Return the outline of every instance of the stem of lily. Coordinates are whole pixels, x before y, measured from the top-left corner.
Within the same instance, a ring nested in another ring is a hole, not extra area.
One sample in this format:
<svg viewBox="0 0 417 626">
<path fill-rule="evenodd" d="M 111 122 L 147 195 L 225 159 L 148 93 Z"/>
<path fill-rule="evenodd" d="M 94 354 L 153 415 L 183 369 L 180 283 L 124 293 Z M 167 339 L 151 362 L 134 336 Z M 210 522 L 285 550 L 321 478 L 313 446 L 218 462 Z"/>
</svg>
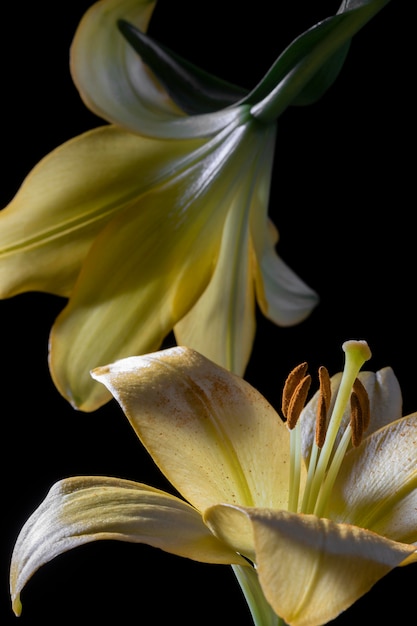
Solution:
<svg viewBox="0 0 417 626">
<path fill-rule="evenodd" d="M 292 63 L 291 68 L 286 71 L 284 58 L 285 53 L 281 55 L 261 82 L 246 98 L 246 102 L 253 102 L 258 94 L 262 97 L 251 107 L 251 114 L 259 120 L 268 123 L 274 122 L 292 102 L 314 76 L 343 46 L 348 44 L 351 39 L 389 0 L 370 0 L 358 7 L 344 11 L 321 22 L 298 38 L 293 45 L 293 53 L 299 62 Z M 270 93 L 264 94 L 265 87 L 271 85 Z"/>
<path fill-rule="evenodd" d="M 253 619 L 254 626 L 286 626 L 285 622 L 275 613 L 267 601 L 260 586 L 258 576 L 254 567 L 250 566 L 243 566 L 233 565 L 231 566 L 244 595 Z"/>
</svg>

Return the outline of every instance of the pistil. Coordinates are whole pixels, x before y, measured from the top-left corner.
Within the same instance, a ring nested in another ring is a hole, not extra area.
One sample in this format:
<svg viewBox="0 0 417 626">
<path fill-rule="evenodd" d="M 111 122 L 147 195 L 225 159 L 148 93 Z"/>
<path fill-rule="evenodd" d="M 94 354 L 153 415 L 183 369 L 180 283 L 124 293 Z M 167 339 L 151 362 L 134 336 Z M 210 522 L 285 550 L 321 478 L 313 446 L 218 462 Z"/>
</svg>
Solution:
<svg viewBox="0 0 417 626">
<path fill-rule="evenodd" d="M 315 470 L 308 499 L 309 503 L 316 502 L 328 468 L 331 455 L 334 449 L 336 439 L 346 407 L 349 402 L 352 389 L 355 381 L 360 370 L 363 365 L 371 356 L 371 352 L 366 342 L 362 341 L 346 341 L 342 347 L 345 353 L 345 364 L 340 385 L 333 410 L 329 421 L 329 425 L 324 444 L 321 450 Z"/>
</svg>

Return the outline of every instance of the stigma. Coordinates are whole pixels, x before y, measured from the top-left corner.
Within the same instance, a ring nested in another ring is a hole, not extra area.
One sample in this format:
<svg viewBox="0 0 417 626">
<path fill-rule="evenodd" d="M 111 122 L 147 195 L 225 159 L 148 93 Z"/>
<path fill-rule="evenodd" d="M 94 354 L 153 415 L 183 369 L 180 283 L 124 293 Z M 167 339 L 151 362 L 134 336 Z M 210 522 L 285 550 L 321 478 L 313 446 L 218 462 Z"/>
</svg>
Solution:
<svg viewBox="0 0 417 626">
<path fill-rule="evenodd" d="M 288 507 L 290 511 L 325 516 L 332 489 L 345 454 L 350 446 L 359 447 L 370 421 L 370 403 L 366 389 L 358 377 L 359 372 L 364 363 L 372 357 L 368 344 L 364 341 L 349 340 L 345 342 L 342 347 L 345 353 L 345 363 L 340 384 L 336 396 L 332 398 L 331 380 L 327 369 L 323 365 L 318 371 L 319 388 L 315 421 L 315 435 L 308 461 L 307 477 L 301 493 L 300 479 L 302 458 L 301 451 L 301 436 L 299 418 L 306 402 L 311 383 L 311 377 L 307 372 L 308 366 L 305 361 L 291 371 L 285 383 L 282 396 L 282 413 L 290 433 L 290 478 Z M 347 424 L 343 418 L 347 410 L 350 417 Z"/>
</svg>

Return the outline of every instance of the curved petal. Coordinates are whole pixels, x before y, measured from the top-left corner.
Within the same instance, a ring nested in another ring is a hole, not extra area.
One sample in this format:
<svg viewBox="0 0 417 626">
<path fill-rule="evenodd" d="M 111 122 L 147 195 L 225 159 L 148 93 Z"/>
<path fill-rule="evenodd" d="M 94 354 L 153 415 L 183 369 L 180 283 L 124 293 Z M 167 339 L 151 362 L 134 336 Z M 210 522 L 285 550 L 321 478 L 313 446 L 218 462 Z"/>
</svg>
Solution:
<svg viewBox="0 0 417 626">
<path fill-rule="evenodd" d="M 9 205 L 0 212 L 0 297 L 7 297 L 29 290 L 45 291 L 64 296 L 69 295 L 93 240 L 104 226 L 135 197 L 141 195 L 186 165 L 191 153 L 202 145 L 201 140 L 175 142 L 142 138 L 108 125 L 83 134 L 63 144 L 40 161 L 30 173 Z"/>
<path fill-rule="evenodd" d="M 273 224 L 269 222 L 265 237 L 266 241 L 262 252 L 258 254 L 260 271 L 257 275 L 256 285 L 258 302 L 263 314 L 274 323 L 281 326 L 289 326 L 302 322 L 318 304 L 318 295 L 300 279 L 276 253 L 275 246 L 278 240 L 277 232 Z"/>
<path fill-rule="evenodd" d="M 334 487 L 334 491 L 330 500 L 330 518 L 345 521 L 372 530 L 397 541 L 412 543 L 417 541 L 417 413 L 394 422 L 382 428 L 366 438 L 359 447 L 351 449 L 344 459 Z"/>
<path fill-rule="evenodd" d="M 260 394 L 241 378 L 218 366 L 193 350 L 179 347 L 140 357 L 131 357 L 93 371 L 92 376 L 106 385 L 123 409 L 140 439 L 164 474 L 187 501 L 201 511 L 214 504 L 225 502 L 264 506 L 286 506 L 288 497 L 289 439 L 288 430 L 274 410 Z"/>
<path fill-rule="evenodd" d="M 215 362 L 229 370 L 243 376 L 252 348 L 255 332 L 254 262 L 256 263 L 249 231 L 249 217 L 254 197 L 258 192 L 259 181 L 271 167 L 268 160 L 272 155 L 267 148 L 271 145 L 270 129 L 260 135 L 256 152 L 253 156 L 252 169 L 236 188 L 224 229 L 218 262 L 210 283 L 198 301 L 185 317 L 180 320 L 174 328 L 177 344 L 191 346 Z M 267 220 L 263 210 L 260 214 L 260 220 Z"/>
<path fill-rule="evenodd" d="M 28 520 L 20 532 L 13 551 L 10 574 L 11 595 L 15 612 L 19 615 L 21 608 L 19 596 L 24 586 L 37 569 L 60 554 L 83 544 L 98 540 L 113 539 L 135 543 L 145 543 L 173 554 L 209 563 L 246 563 L 243 559 L 213 536 L 203 522 L 199 513 L 183 501 L 162 491 L 131 481 L 105 477 L 75 477 L 60 481 L 53 486 L 45 499 Z"/>
<path fill-rule="evenodd" d="M 303 321 L 311 312 L 318 302 L 318 295 L 304 283 L 280 258 L 275 251 L 275 247 L 278 241 L 278 231 L 268 217 L 268 211 L 270 196 L 270 188 L 275 145 L 276 125 L 268 125 L 268 132 L 269 142 L 265 145 L 261 173 L 257 178 L 254 191 L 250 217 L 251 221 L 251 234 L 254 250 L 254 275 L 257 301 L 262 312 L 268 319 L 280 326 L 289 326 Z"/>
<path fill-rule="evenodd" d="M 369 397 L 371 418 L 369 426 L 365 434 L 365 438 L 380 428 L 400 418 L 402 414 L 402 395 L 398 381 L 391 367 L 386 367 L 376 372 L 365 371 L 359 372 L 359 378 L 365 387 Z M 311 449 L 315 436 L 315 427 L 319 392 L 317 392 L 306 405 L 300 415 L 299 422 L 302 434 L 302 452 L 304 458 L 309 458 Z M 334 405 L 341 380 L 342 374 L 338 373 L 331 377 L 331 401 L 329 411 L 330 415 Z M 339 434 L 336 443 L 338 442 L 342 433 L 350 420 L 350 410 L 348 406 L 342 419 Z"/>
<path fill-rule="evenodd" d="M 257 139 L 250 130 L 241 127 L 218 136 L 193 153 L 193 164 L 140 198 L 132 197 L 130 206 L 112 220 L 94 241 L 68 304 L 53 325 L 50 342 L 50 370 L 56 386 L 73 405 L 86 411 L 95 409 L 109 399 L 109 394 L 88 375 L 94 367 L 134 354 L 151 352 L 159 348 L 164 338 L 195 303 L 207 286 L 217 261 L 224 224 L 234 190 L 251 166 L 251 155 Z"/>
<path fill-rule="evenodd" d="M 189 312 L 173 327 L 177 344 L 191 346 L 213 361 L 231 371 L 243 376 L 251 352 L 255 334 L 255 297 L 254 293 L 251 258 L 247 226 L 243 223 L 241 207 L 248 193 L 244 185 L 237 193 L 225 224 L 219 256 L 214 273 L 206 289 Z"/>
<path fill-rule="evenodd" d="M 231 506 L 228 504 L 218 504 L 208 508 L 204 511 L 203 518 L 205 523 L 216 537 L 223 543 L 229 545 L 232 549 L 241 554 L 246 556 L 251 562 L 256 563 L 256 553 L 253 528 L 250 518 L 243 512 L 241 507 Z"/>
<path fill-rule="evenodd" d="M 277 614 L 281 616 L 289 626 L 320 626 L 334 618 L 364 594 L 381 578 L 415 552 L 415 546 L 394 542 L 373 533 L 351 525 L 337 523 L 310 515 L 297 515 L 282 511 L 245 509 L 241 508 L 240 513 L 247 516 L 251 523 L 256 554 L 257 569 L 261 586 L 267 599 Z"/>
<path fill-rule="evenodd" d="M 117 21 L 122 18 L 145 32 L 155 5 L 155 0 L 106 0 L 96 3 L 85 13 L 76 32 L 71 48 L 71 68 L 73 79 L 85 103 L 94 113 L 107 120 L 121 125 L 134 132 L 149 136 L 168 138 L 181 138 L 211 135 L 243 117 L 248 110 L 248 106 L 222 109 L 217 112 L 187 117 L 175 104 L 158 81 L 118 30 Z"/>
</svg>

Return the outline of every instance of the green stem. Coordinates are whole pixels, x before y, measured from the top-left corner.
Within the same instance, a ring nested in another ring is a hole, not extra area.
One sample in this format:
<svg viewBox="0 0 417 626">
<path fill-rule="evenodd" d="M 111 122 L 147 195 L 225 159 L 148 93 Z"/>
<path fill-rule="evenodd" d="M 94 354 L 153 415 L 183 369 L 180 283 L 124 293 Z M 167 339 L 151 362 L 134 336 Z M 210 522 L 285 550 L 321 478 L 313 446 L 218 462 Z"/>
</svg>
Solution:
<svg viewBox="0 0 417 626">
<path fill-rule="evenodd" d="M 242 102 L 254 103 L 251 109 L 252 115 L 265 123 L 270 123 L 278 118 L 287 107 L 291 104 L 325 64 L 330 62 L 333 55 L 341 54 L 342 60 L 345 55 L 344 47 L 361 28 L 390 1 L 388 0 L 357 0 L 357 2 L 345 2 L 341 11 L 336 15 L 324 20 L 305 32 L 292 43 L 277 60 L 270 70 L 258 85 Z"/>
<path fill-rule="evenodd" d="M 267 601 L 260 586 L 258 576 L 254 568 L 250 565 L 246 566 L 231 565 L 232 568 L 247 602 L 255 626 L 286 626 L 284 621 L 275 613 L 270 605 Z"/>
</svg>

